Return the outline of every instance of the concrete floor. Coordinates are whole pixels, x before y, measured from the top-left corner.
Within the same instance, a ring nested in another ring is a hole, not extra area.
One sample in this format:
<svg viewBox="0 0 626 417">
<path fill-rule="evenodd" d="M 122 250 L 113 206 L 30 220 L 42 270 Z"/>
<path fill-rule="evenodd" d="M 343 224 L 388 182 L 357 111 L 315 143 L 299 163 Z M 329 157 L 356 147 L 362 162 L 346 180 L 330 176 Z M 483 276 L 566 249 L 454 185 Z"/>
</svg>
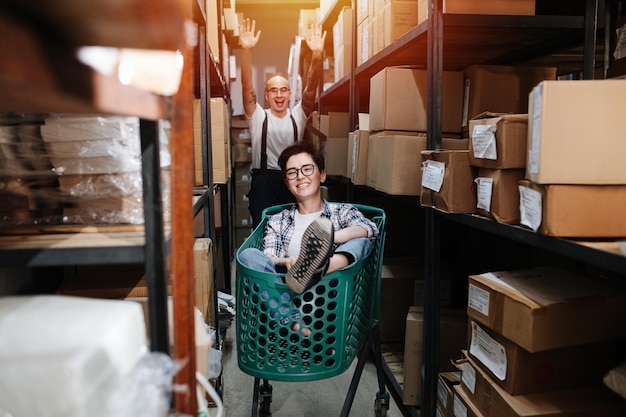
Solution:
<svg viewBox="0 0 626 417">
<path fill-rule="evenodd" d="M 350 368 L 342 374 L 335 377 L 318 381 L 306 382 L 285 382 L 269 381 L 273 387 L 273 393 L 269 416 L 278 417 L 320 417 L 339 416 L 357 363 L 356 357 Z M 253 415 L 251 410 L 254 382 L 254 377 L 243 373 L 239 368 L 237 363 L 236 334 L 235 321 L 226 332 L 222 355 L 222 392 L 224 408 L 224 417 L 245 417 Z M 374 416 L 374 406 L 378 385 L 375 365 L 370 361 L 366 362 L 349 416 L 358 417 Z M 387 417 L 401 417 L 402 413 L 391 396 Z M 236 294 L 235 277 L 235 262 L 232 266 L 233 276 L 231 282 L 232 293 Z"/>
<path fill-rule="evenodd" d="M 318 381 L 306 382 L 282 382 L 270 381 L 273 387 L 273 392 L 270 415 L 274 417 L 318 417 L 339 416 L 357 362 L 356 358 L 349 369 L 339 376 Z M 254 381 L 253 377 L 242 372 L 237 365 L 237 359 L 235 329 L 233 324 L 227 333 L 224 345 L 222 362 L 223 370 L 222 384 L 223 389 L 224 417 L 240 417 L 251 416 L 251 410 Z M 368 360 L 364 368 L 349 416 L 354 417 L 374 416 L 374 402 L 378 387 L 375 365 Z M 386 417 L 401 417 L 402 414 L 391 397 L 390 406 Z"/>
</svg>

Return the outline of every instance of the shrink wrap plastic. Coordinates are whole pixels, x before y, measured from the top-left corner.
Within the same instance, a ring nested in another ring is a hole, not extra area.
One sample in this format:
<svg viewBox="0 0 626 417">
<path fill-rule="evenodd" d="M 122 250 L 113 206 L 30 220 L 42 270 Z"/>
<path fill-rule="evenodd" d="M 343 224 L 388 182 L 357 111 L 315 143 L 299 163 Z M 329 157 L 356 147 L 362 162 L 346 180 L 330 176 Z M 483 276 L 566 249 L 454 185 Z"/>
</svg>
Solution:
<svg viewBox="0 0 626 417">
<path fill-rule="evenodd" d="M 141 168 L 141 146 L 139 132 L 139 119 L 135 117 L 78 116 L 57 114 L 47 116 L 41 120 L 25 119 L 23 124 L 19 124 L 19 118 L 0 118 L 3 122 L 12 121 L 12 125 L 0 125 L 0 196 L 6 203 L 0 209 L 0 221 L 3 228 L 42 224 L 117 224 L 122 223 L 143 224 L 143 194 Z M 169 122 L 159 122 L 159 139 L 164 219 L 169 222 L 170 191 L 169 168 L 171 161 L 169 150 Z"/>
<path fill-rule="evenodd" d="M 92 408 L 131 372 L 147 351 L 146 330 L 142 307 L 136 302 L 120 300 L 109 300 L 53 295 L 17 296 L 0 298 L 0 334 L 6 335 L 0 341 L 0 408 L 14 417 L 25 416 L 52 417 L 56 416 L 73 417 L 94 415 Z"/>
</svg>

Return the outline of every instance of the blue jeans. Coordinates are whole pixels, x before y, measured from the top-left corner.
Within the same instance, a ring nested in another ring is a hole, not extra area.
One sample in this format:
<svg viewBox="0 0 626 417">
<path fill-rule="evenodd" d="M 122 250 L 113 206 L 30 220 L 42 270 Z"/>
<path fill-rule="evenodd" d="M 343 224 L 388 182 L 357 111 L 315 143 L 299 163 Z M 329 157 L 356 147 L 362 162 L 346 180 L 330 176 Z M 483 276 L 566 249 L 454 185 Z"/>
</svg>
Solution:
<svg viewBox="0 0 626 417">
<path fill-rule="evenodd" d="M 256 248 L 245 248 L 239 255 L 239 260 L 244 266 L 253 270 L 271 273 L 286 273 L 286 268 L 281 265 L 275 265 L 267 254 Z M 365 257 L 371 249 L 373 243 L 367 238 L 355 238 L 338 246 L 333 253 L 346 252 L 353 256 L 354 262 L 341 269 L 346 269 Z"/>
</svg>

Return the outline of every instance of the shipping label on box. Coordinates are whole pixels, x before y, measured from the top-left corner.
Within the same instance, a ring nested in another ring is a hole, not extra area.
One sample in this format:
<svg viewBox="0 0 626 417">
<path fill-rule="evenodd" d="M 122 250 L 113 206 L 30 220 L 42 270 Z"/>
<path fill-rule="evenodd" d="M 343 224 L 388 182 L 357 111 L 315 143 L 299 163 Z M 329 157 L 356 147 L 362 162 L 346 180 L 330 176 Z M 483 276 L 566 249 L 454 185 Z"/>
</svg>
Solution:
<svg viewBox="0 0 626 417">
<path fill-rule="evenodd" d="M 474 170 L 469 164 L 469 151 L 461 150 L 422 151 L 422 170 L 420 202 L 423 206 L 432 207 L 450 213 L 472 213 L 476 211 L 476 196 L 474 179 L 475 175 Z"/>
<path fill-rule="evenodd" d="M 525 174 L 525 169 L 498 169 L 478 168 L 478 175 L 475 180 L 477 193 L 477 213 L 481 214 L 494 219 L 500 223 L 507 224 L 518 224 L 520 221 L 520 200 L 518 184 L 523 178 Z"/>
<path fill-rule="evenodd" d="M 469 276 L 468 314 L 471 318 L 502 335 L 530 352 L 535 352 L 620 337 L 626 334 L 626 294 L 597 278 L 575 273 L 556 267 L 540 267 L 519 270 L 491 272 Z"/>
<path fill-rule="evenodd" d="M 615 360 L 615 354 L 617 346 L 615 341 L 609 341 L 592 343 L 531 353 L 492 330 L 482 327 L 476 321 L 471 321 L 469 353 L 485 371 L 489 373 L 495 382 L 507 392 L 513 395 L 534 393 L 560 389 L 598 385 L 602 377 L 610 368 Z M 594 357 L 594 361 L 580 361 L 586 357 Z"/>
<path fill-rule="evenodd" d="M 624 140 L 624 114 L 626 114 L 626 80 L 579 80 L 575 81 L 545 81 L 536 86 L 529 97 L 529 127 L 527 171 L 527 178 L 536 183 L 545 184 L 626 184 L 626 165 L 623 158 L 626 153 L 626 140 Z"/>
<path fill-rule="evenodd" d="M 521 223 L 542 234 L 553 236 L 575 238 L 615 238 L 626 237 L 626 185 L 546 185 L 536 184 L 527 180 L 519 181 Z"/>
<path fill-rule="evenodd" d="M 478 167 L 508 169 L 524 169 L 526 165 L 527 139 L 528 133 L 528 114 L 498 114 L 486 112 L 470 120 L 469 140 L 470 164 Z"/>
<path fill-rule="evenodd" d="M 603 387 L 598 385 L 590 387 L 565 389 L 529 394 L 511 395 L 501 388 L 480 365 L 464 352 L 465 358 L 456 362 L 462 371 L 461 384 L 454 387 L 458 392 L 464 396 L 464 401 L 472 404 L 485 415 L 501 417 L 548 417 L 557 416 L 562 417 L 595 416 L 621 416 L 623 405 L 621 400 Z"/>
<path fill-rule="evenodd" d="M 442 417 L 453 417 L 453 405 L 454 395 L 453 386 L 460 384 L 461 372 L 457 371 L 455 372 L 440 372 L 438 376 L 437 390 L 436 401 L 436 405 L 440 412 Z"/>
</svg>

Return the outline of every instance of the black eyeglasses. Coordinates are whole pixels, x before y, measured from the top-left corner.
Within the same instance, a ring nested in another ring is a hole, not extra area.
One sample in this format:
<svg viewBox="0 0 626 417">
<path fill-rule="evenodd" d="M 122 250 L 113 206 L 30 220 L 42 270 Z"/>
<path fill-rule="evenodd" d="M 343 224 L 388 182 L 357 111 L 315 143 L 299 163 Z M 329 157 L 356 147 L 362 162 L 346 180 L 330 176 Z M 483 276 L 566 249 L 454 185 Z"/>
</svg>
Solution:
<svg viewBox="0 0 626 417">
<path fill-rule="evenodd" d="M 300 168 L 293 168 L 286 170 L 285 175 L 287 179 L 292 180 L 296 179 L 298 176 L 298 172 L 301 172 L 305 177 L 311 176 L 314 172 L 316 164 L 307 164 L 305 165 L 304 165 Z"/>
<path fill-rule="evenodd" d="M 288 87 L 283 87 L 279 88 L 273 87 L 274 88 L 269 88 L 267 91 L 272 94 L 276 95 L 279 92 L 284 95 L 285 94 L 290 90 Z"/>
</svg>

